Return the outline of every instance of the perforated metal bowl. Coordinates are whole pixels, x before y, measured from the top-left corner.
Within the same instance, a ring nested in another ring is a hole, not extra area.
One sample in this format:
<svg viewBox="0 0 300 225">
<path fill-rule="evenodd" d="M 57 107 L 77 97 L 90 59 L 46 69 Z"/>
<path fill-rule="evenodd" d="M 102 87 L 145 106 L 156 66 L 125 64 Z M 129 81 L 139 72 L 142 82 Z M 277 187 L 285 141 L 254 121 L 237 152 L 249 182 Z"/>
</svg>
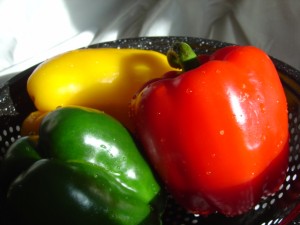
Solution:
<svg viewBox="0 0 300 225">
<path fill-rule="evenodd" d="M 221 215 L 217 214 L 205 217 L 188 213 L 174 202 L 171 197 L 167 206 L 166 212 L 163 216 L 163 225 L 193 225 L 197 224 L 208 225 L 214 224 L 227 225 L 275 225 L 300 224 L 300 217 L 297 216 L 300 211 L 300 108 L 300 72 L 286 64 L 272 57 L 272 59 L 280 75 L 285 90 L 288 101 L 289 118 L 290 140 L 290 148 L 289 165 L 286 179 L 279 191 L 272 196 L 261 200 L 250 212 L 234 218 L 227 218 Z M 35 65 L 11 79 L 0 87 L 0 162 L 8 147 L 19 137 L 20 125 L 24 118 L 35 109 L 26 91 L 26 82 L 28 77 L 37 65 Z M 231 44 L 206 39 L 187 37 L 149 37 L 145 38 L 140 38 L 124 39 L 111 42 L 101 43 L 89 46 L 93 48 L 104 48 L 108 47 L 121 48 L 128 48 L 151 49 L 165 53 L 174 42 L 179 41 L 184 41 L 190 44 L 197 53 L 210 53 L 221 47 L 226 46 Z M 0 203 L 0 217 L 2 208 Z"/>
</svg>

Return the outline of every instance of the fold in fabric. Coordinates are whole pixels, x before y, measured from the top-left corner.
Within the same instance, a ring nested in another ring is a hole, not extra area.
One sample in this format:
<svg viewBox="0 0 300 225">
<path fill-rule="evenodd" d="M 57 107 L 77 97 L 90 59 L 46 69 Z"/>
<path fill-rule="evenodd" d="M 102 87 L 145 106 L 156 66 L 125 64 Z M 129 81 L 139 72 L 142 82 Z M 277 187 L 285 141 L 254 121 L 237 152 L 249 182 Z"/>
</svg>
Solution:
<svg viewBox="0 0 300 225">
<path fill-rule="evenodd" d="M 300 47 L 300 29 L 298 23 L 300 19 L 300 1 L 290 0 L 185 0 L 102 0 L 19 0 L 0 0 L 0 75 L 2 80 L 59 53 L 96 43 L 131 37 L 152 36 L 188 36 L 206 38 L 242 45 L 254 45 L 261 48 L 271 55 L 300 70 L 300 62 L 297 58 Z"/>
</svg>

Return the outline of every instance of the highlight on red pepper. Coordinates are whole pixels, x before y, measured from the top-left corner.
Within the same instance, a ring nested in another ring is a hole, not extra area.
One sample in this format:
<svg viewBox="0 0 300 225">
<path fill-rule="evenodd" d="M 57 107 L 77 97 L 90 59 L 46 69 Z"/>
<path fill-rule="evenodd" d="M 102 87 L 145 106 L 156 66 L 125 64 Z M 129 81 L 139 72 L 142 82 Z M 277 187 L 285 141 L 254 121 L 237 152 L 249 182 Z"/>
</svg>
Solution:
<svg viewBox="0 0 300 225">
<path fill-rule="evenodd" d="M 177 76 L 159 79 L 149 83 L 133 97 L 131 104 L 131 117 L 134 122 L 136 129 L 135 135 L 140 139 L 145 154 L 168 189 L 179 203 L 191 212 L 206 215 L 217 212 L 229 216 L 235 216 L 246 212 L 256 205 L 263 196 L 267 196 L 277 191 L 279 187 L 284 181 L 288 162 L 288 125 L 287 104 L 285 94 L 275 67 L 272 61 L 266 53 L 254 46 L 229 46 L 217 50 L 206 58 L 207 62 L 200 64 L 196 55 L 187 43 L 176 43 L 168 54 L 171 65 L 182 68 L 183 72 Z"/>
</svg>

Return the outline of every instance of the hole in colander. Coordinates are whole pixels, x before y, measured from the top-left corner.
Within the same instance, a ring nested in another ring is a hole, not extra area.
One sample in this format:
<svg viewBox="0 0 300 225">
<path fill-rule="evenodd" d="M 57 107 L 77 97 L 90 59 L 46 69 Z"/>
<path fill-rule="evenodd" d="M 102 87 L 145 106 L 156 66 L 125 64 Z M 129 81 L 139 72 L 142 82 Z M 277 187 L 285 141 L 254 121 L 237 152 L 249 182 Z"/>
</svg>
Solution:
<svg viewBox="0 0 300 225">
<path fill-rule="evenodd" d="M 279 192 L 278 197 L 278 199 L 281 199 L 283 196 L 283 192 Z"/>
<path fill-rule="evenodd" d="M 294 172 L 296 167 L 294 164 L 291 168 L 291 171 Z"/>
<path fill-rule="evenodd" d="M 1 152 L 0 159 L 2 159 L 7 150 L 11 144 L 15 142 L 19 137 L 20 139 L 20 126 L 18 125 L 14 127 L 13 126 L 9 126 L 7 129 L 3 129 L 1 133 L 0 134 L 0 140 Z"/>
</svg>

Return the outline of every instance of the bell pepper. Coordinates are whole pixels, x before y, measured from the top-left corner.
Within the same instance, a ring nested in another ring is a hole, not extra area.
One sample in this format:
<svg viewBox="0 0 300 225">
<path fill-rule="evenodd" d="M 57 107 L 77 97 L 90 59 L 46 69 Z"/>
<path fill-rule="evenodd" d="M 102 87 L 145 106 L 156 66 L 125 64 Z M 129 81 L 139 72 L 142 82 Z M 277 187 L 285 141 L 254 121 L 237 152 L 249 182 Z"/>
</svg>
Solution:
<svg viewBox="0 0 300 225">
<path fill-rule="evenodd" d="M 288 118 L 286 97 L 275 67 L 267 54 L 254 46 L 230 46 L 222 48 L 205 57 L 197 56 L 187 43 L 177 43 L 168 53 L 171 65 L 183 68 L 182 73 L 150 82 L 135 95 L 131 103 L 131 116 L 136 127 L 135 134 L 140 140 L 145 154 L 168 189 L 179 203 L 191 212 L 206 215 L 216 212 L 229 216 L 235 216 L 246 212 L 259 202 L 261 198 L 274 193 L 284 181 L 288 162 Z M 201 64 L 199 58 L 206 59 Z"/>
<path fill-rule="evenodd" d="M 49 113 L 47 112 L 37 111 L 33 111 L 25 118 L 21 125 L 21 127 L 20 132 L 21 136 L 36 135 L 38 134 L 40 125 L 42 121 L 42 119 Z"/>
<path fill-rule="evenodd" d="M 64 53 L 45 61 L 36 68 L 30 76 L 27 83 L 27 90 L 35 105 L 39 111 L 50 111 L 60 106 L 77 105 L 99 109 L 113 116 L 123 123 L 127 127 L 131 127 L 130 121 L 128 115 L 128 105 L 133 94 L 147 81 L 154 78 L 160 77 L 166 72 L 172 69 L 169 65 L 165 54 L 150 50 L 130 49 L 101 48 L 99 49 L 83 49 L 75 50 Z"/>
<path fill-rule="evenodd" d="M 60 107 L 48 113 L 41 122 L 38 136 L 24 136 L 11 145 L 3 160 L 0 172 L 1 178 L 5 182 L 1 184 L 7 206 L 8 216 L 13 214 L 13 219 L 17 219 L 28 224 L 64 224 L 115 225 L 160 224 L 160 216 L 164 208 L 164 196 L 158 183 L 149 165 L 140 153 L 135 141 L 125 127 L 114 118 L 98 110 L 76 106 Z"/>
</svg>

